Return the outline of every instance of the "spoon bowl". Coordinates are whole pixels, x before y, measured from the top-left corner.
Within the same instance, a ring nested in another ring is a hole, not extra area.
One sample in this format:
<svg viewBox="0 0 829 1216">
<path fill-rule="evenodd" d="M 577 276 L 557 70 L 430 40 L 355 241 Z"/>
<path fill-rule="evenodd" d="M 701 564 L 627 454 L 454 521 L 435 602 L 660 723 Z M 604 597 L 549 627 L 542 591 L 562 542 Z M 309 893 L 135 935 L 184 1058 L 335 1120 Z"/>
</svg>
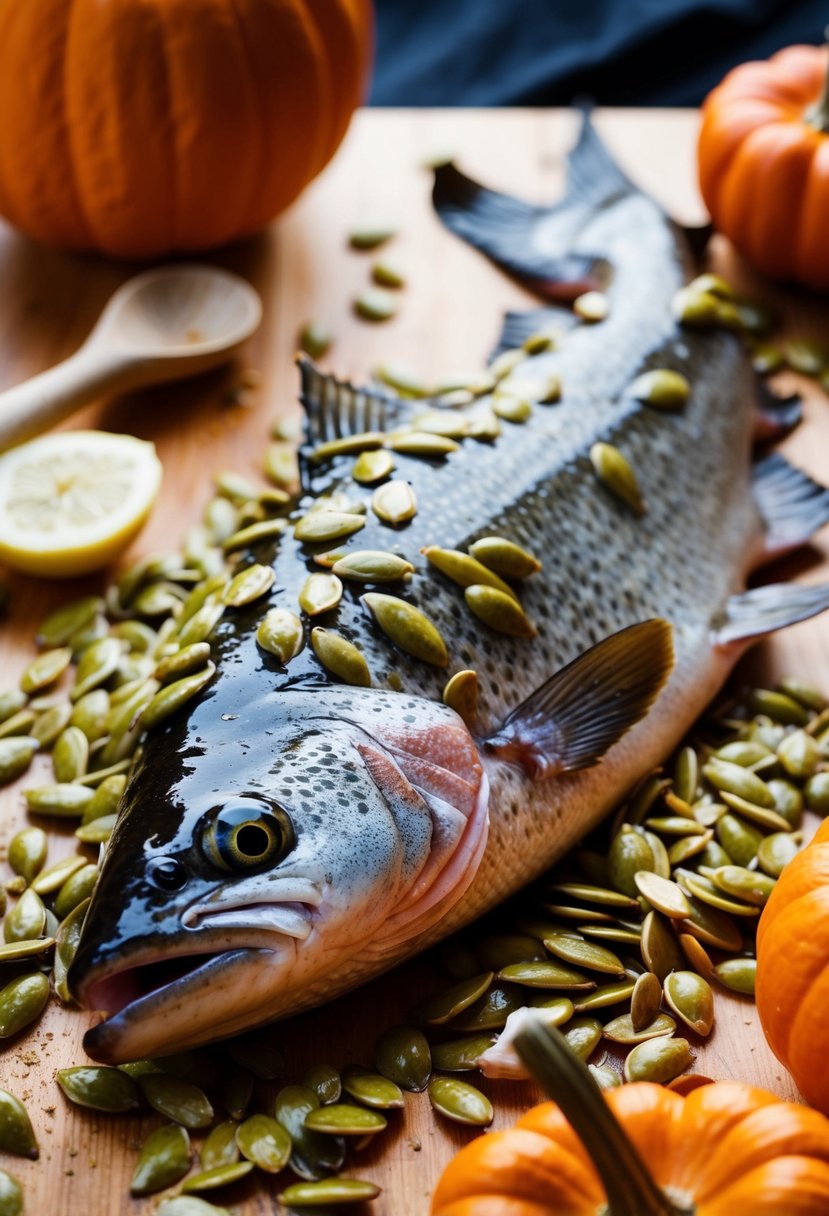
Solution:
<svg viewBox="0 0 829 1216">
<path fill-rule="evenodd" d="M 78 351 L 67 360 L 0 395 L 0 452 L 42 432 L 97 396 L 190 376 L 217 366 L 231 357 L 259 326 L 262 312 L 261 300 L 252 286 L 239 276 L 212 266 L 185 263 L 152 269 L 127 281 L 110 298 L 93 330 Z"/>
</svg>

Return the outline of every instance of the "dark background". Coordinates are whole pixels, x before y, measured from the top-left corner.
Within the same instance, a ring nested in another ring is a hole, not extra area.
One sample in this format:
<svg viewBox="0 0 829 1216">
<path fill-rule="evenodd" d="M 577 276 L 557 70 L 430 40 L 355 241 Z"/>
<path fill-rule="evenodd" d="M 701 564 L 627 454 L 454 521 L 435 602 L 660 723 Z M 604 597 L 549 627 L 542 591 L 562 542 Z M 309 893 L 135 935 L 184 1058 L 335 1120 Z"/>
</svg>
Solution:
<svg viewBox="0 0 829 1216">
<path fill-rule="evenodd" d="M 568 104 L 575 98 L 589 98 L 600 104 L 696 106 L 732 66 L 749 59 L 766 58 L 780 48 L 797 42 L 820 43 L 829 17 L 829 0 L 409 0 L 377 0 L 377 50 L 371 103 L 382 106 L 491 106 Z"/>
</svg>

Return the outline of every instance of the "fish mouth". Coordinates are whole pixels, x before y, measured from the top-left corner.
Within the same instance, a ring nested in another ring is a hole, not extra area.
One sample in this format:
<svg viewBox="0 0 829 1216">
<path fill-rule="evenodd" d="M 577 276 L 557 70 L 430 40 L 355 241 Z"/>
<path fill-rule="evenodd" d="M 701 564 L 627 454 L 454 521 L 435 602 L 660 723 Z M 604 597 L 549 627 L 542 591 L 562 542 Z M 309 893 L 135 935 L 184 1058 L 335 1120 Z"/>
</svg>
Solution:
<svg viewBox="0 0 829 1216">
<path fill-rule="evenodd" d="M 77 997 L 86 1008 L 107 1012 L 110 1017 L 86 1033 L 83 1046 L 93 1058 L 108 1063 L 121 1063 L 227 1037 L 250 1025 L 252 1011 L 272 995 L 274 983 L 295 965 L 299 947 L 313 934 L 322 897 L 316 883 L 291 883 L 292 902 L 264 903 L 258 898 L 221 891 L 187 909 L 181 917 L 182 930 L 175 940 L 144 946 L 126 956 L 113 956 L 93 964 L 76 985 Z"/>
</svg>

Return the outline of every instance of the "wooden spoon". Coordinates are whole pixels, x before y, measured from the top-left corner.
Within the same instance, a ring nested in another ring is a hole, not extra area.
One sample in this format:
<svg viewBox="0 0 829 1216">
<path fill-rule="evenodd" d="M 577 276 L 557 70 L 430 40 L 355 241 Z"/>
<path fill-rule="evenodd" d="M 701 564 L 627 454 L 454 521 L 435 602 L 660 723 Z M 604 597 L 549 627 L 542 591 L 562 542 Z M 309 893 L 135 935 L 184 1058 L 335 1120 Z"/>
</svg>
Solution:
<svg viewBox="0 0 829 1216">
<path fill-rule="evenodd" d="M 197 374 L 223 362 L 256 330 L 261 318 L 261 301 L 257 293 L 242 277 L 208 265 L 184 264 L 156 268 L 126 281 L 112 296 L 88 338 L 76 353 L 56 366 L 0 394 L 0 452 L 51 427 L 95 397 Z"/>
</svg>

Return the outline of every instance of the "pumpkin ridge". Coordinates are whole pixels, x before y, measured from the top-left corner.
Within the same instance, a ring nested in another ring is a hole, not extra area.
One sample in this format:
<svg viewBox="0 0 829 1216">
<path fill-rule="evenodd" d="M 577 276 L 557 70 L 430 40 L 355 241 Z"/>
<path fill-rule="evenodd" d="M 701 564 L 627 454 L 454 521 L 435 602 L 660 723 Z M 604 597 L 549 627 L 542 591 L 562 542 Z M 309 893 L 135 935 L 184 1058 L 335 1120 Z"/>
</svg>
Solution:
<svg viewBox="0 0 829 1216">
<path fill-rule="evenodd" d="M 248 79 L 255 80 L 255 65 L 244 20 L 238 6 L 239 0 L 228 0 L 229 8 L 233 15 L 242 56 L 246 66 Z M 255 164 L 259 162 L 266 156 L 263 137 L 265 125 L 265 112 L 258 90 L 252 87 L 250 91 L 253 106 L 256 116 L 256 121 L 253 125 L 256 138 L 256 149 L 252 158 Z M 250 184 L 246 193 L 242 210 L 243 215 L 248 215 L 255 209 L 258 180 L 255 172 L 250 174 Z M 244 227 L 244 222 L 241 216 L 236 219 L 235 224 Z"/>
</svg>

